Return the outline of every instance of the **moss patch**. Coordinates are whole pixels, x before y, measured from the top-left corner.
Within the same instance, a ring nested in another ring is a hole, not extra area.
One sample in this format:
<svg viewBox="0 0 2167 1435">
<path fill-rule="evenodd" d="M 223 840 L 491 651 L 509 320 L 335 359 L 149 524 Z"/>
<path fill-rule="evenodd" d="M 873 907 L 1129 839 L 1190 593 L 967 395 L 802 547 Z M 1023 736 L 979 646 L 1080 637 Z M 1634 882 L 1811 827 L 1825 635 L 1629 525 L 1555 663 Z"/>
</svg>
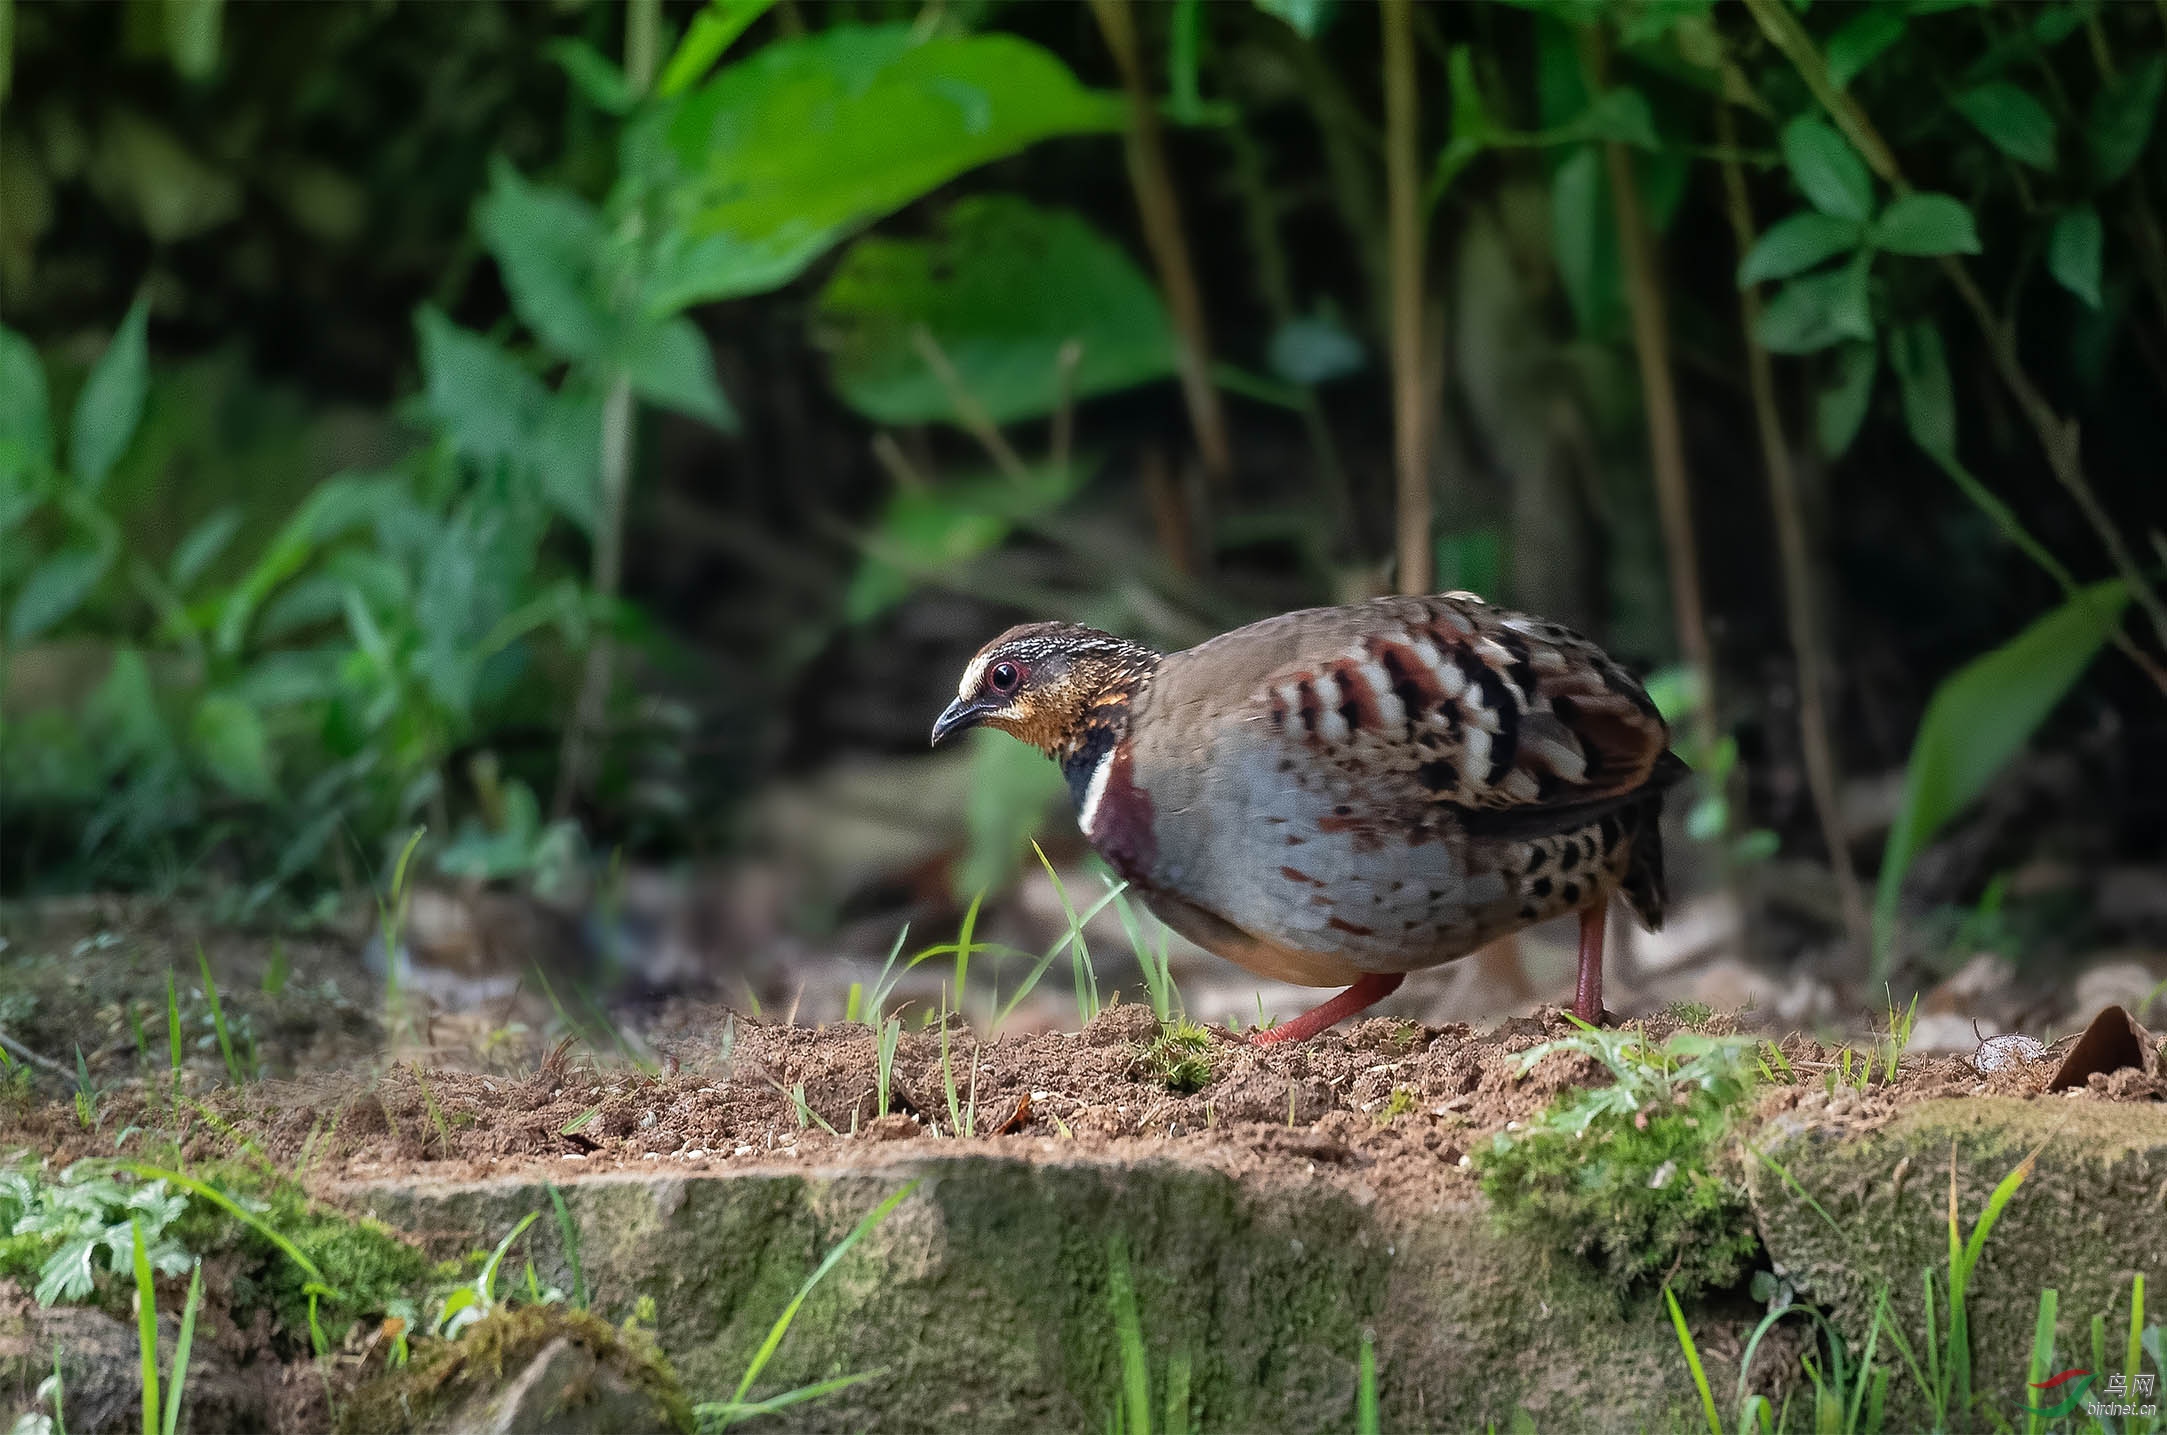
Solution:
<svg viewBox="0 0 2167 1435">
<path fill-rule="evenodd" d="M 1521 1130 L 1506 1129 L 1472 1155 L 1500 1224 L 1592 1262 L 1620 1295 L 1663 1282 L 1683 1296 L 1736 1285 L 1760 1245 L 1749 1202 L 1728 1152 L 1728 1136 L 1750 1090 L 1743 1073 L 1749 1043 L 1681 1031 L 1660 1046 L 1634 1032 L 1590 1032 L 1530 1051 L 1528 1067 L 1557 1052 L 1594 1056 L 1617 1078 L 1612 1086 L 1567 1092 Z"/>
<path fill-rule="evenodd" d="M 619 1328 L 588 1312 L 559 1305 L 504 1308 L 470 1327 L 459 1340 L 435 1342 L 406 1366 L 389 1370 L 360 1390 L 339 1411 L 338 1429 L 348 1435 L 421 1430 L 474 1395 L 488 1392 L 519 1371 L 552 1341 L 561 1336 L 585 1348 L 602 1365 L 650 1399 L 656 1427 L 689 1433 L 695 1427 L 690 1405 L 672 1368 L 647 1334 L 634 1328 Z"/>
<path fill-rule="evenodd" d="M 1195 1022 L 1181 1020 L 1163 1024 L 1159 1033 L 1140 1053 L 1137 1060 L 1136 1074 L 1159 1082 L 1173 1092 L 1187 1094 L 1199 1091 L 1211 1082 L 1215 1073 L 1212 1059 L 1213 1039 L 1208 1029 Z"/>
<path fill-rule="evenodd" d="M 297 1186 L 240 1162 L 201 1165 L 188 1173 L 250 1207 L 256 1216 L 291 1242 L 319 1268 L 338 1295 L 318 1298 L 317 1320 L 334 1344 L 354 1319 L 383 1314 L 395 1300 L 418 1298 L 433 1269 L 423 1252 L 380 1222 L 313 1200 Z M 203 1200 L 191 1200 L 189 1211 L 173 1228 L 185 1248 L 199 1254 L 232 1253 L 240 1265 L 233 1279 L 233 1309 L 238 1316 L 259 1308 L 268 1310 L 282 1334 L 303 1345 L 308 1341 L 309 1275 L 266 1237 Z"/>
</svg>

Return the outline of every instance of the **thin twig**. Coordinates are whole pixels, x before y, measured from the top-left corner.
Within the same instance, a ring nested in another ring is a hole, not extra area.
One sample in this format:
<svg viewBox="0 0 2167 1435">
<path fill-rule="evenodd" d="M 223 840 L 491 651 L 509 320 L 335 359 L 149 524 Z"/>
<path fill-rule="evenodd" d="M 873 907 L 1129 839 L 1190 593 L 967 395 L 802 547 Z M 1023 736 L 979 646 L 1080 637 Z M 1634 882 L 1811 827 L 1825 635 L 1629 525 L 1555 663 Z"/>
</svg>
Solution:
<svg viewBox="0 0 2167 1435">
<path fill-rule="evenodd" d="M 1706 629 L 1690 490 L 1674 376 L 1671 370 L 1665 291 L 1628 146 L 1611 140 L 1604 145 L 1644 399 L 1650 454 L 1679 646 L 1684 659 L 1698 677 L 1695 711 L 1696 736 L 1704 752 L 1717 742 L 1714 663 Z M 1598 86 L 1604 62 L 1599 31 L 1587 31 L 1586 65 Z"/>
<path fill-rule="evenodd" d="M 1946 254 L 1939 262 L 1979 327 L 1994 366 L 2034 430 L 2053 473 L 2100 539 L 2121 579 L 2163 643 L 2167 643 L 2167 604 L 2133 557 L 2117 528 L 2096 497 L 2082 464 L 2079 424 L 2058 414 L 2021 365 L 2012 327 L 1998 318 L 1960 256 Z M 1828 114 L 1878 176 L 1901 196 L 1915 192 L 1895 156 L 1856 100 L 1836 85 L 1816 44 L 1782 0 L 1743 0 L 1765 35 L 1785 55 Z M 2156 664 L 2147 666 L 2158 682 L 2162 675 Z"/>
<path fill-rule="evenodd" d="M 1383 0 L 1382 11 L 1391 296 L 1390 327 L 1395 424 L 1397 572 L 1400 593 L 1423 594 L 1433 587 L 1434 561 L 1431 534 L 1433 513 L 1428 471 L 1430 425 L 1423 370 L 1425 305 L 1423 298 L 1424 243 L 1422 191 L 1417 156 L 1419 114 L 1411 0 Z"/>
<path fill-rule="evenodd" d="M 1156 105 L 1145 80 L 1135 20 L 1128 0 L 1092 0 L 1092 10 L 1121 75 L 1131 111 L 1126 147 L 1130 177 L 1145 235 L 1176 330 L 1181 386 L 1198 447 L 1208 473 L 1215 483 L 1227 482 L 1232 470 L 1231 451 L 1223 409 L 1212 376 L 1211 346 L 1200 291 L 1185 236 L 1179 202 L 1168 163 Z"/>
<path fill-rule="evenodd" d="M 1810 792 L 1837 885 L 1846 930 L 1859 953 L 1871 950 L 1872 925 L 1861 885 L 1851 861 L 1841 819 L 1839 774 L 1829 731 L 1817 597 L 1798 488 L 1776 398 L 1771 357 L 1756 337 L 1762 308 L 1759 286 L 1751 283 L 1740 290 L 1741 320 L 1752 399 L 1779 543 L 1787 624 L 1798 675 L 1800 744 Z M 1753 249 L 1757 234 L 1742 166 L 1734 158 L 1722 164 L 1730 220 L 1740 261 Z M 1736 149 L 1736 124 L 1729 101 L 1717 99 L 1717 124 L 1724 148 Z"/>
<path fill-rule="evenodd" d="M 907 492 L 922 492 L 930 486 L 925 478 L 911 462 L 891 433 L 883 429 L 872 438 L 870 448 L 876 460 L 899 488 Z"/>
<path fill-rule="evenodd" d="M 1028 480 L 1028 470 L 977 397 L 967 389 L 946 352 L 924 324 L 913 326 L 911 338 L 913 345 L 936 377 L 961 422 L 986 451 L 998 468 L 1011 479 L 1021 482 Z"/>
<path fill-rule="evenodd" d="M 73 1080 L 75 1075 L 59 1063 L 27 1047 L 4 1032 L 0 1030 L 0 1047 L 4 1047 L 18 1058 L 64 1079 Z"/>
<path fill-rule="evenodd" d="M 1082 341 L 1072 337 L 1061 344 L 1056 356 L 1055 403 L 1050 432 L 1048 462 L 1050 470 L 1057 475 L 1065 474 L 1072 459 L 1075 409 L 1075 381 L 1084 350 Z"/>
</svg>

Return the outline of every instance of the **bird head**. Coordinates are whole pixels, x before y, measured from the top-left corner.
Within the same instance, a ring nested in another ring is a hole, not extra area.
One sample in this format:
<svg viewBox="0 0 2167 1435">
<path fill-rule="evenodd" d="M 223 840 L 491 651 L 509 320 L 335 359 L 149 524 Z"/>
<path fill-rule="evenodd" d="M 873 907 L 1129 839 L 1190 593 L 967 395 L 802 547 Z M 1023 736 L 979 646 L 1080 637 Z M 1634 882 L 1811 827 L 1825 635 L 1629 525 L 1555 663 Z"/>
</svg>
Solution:
<svg viewBox="0 0 2167 1435">
<path fill-rule="evenodd" d="M 1157 664 L 1158 655 L 1150 649 L 1096 629 L 1066 623 L 1041 623 L 1013 627 L 984 646 L 965 669 L 955 698 L 932 727 L 932 741 L 936 746 L 953 733 L 976 725 L 998 728 L 1056 758 L 1074 749 L 1093 720 L 1113 717 Z"/>
</svg>

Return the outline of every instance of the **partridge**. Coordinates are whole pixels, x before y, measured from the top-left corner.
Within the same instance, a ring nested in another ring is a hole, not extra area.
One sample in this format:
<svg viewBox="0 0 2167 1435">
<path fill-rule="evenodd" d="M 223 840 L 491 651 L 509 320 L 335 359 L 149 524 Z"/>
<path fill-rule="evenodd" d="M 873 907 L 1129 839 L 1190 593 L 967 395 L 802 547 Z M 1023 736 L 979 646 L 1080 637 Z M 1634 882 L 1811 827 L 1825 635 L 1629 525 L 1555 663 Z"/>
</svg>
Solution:
<svg viewBox="0 0 2167 1435">
<path fill-rule="evenodd" d="M 933 744 L 974 725 L 993 726 L 1037 747 L 1062 765 L 1085 837 L 1166 924 L 1206 949 L 1264 977 L 1345 991 L 1300 1017 L 1256 1034 L 1257 1042 L 1304 1040 L 1395 991 L 1407 973 L 1453 961 L 1508 933 L 1568 912 L 1580 914 L 1576 1015 L 1601 1021 L 1604 918 L 1614 892 L 1653 930 L 1665 901 L 1659 822 L 1663 792 L 1687 770 L 1668 749 L 1668 728 L 1641 685 L 1596 645 L 1562 626 L 1453 593 L 1307 610 L 1266 619 L 1170 655 L 1086 626 L 1046 622 L 1010 628 L 978 651 L 932 731 Z"/>
</svg>

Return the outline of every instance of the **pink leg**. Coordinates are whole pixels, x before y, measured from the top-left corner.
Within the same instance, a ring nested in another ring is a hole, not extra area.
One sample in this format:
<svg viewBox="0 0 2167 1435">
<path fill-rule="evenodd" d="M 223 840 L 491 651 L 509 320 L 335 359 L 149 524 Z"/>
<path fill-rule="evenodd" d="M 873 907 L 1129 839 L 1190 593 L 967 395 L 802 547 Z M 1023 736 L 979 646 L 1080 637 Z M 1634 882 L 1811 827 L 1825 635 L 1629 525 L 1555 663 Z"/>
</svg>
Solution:
<svg viewBox="0 0 2167 1435">
<path fill-rule="evenodd" d="M 1608 902 L 1583 909 L 1580 915 L 1577 985 L 1573 1012 L 1582 1020 L 1599 1026 L 1603 1021 L 1603 952 Z"/>
<path fill-rule="evenodd" d="M 1365 974 L 1352 986 L 1314 1009 L 1285 1023 L 1253 1033 L 1250 1041 L 1258 1045 L 1303 1041 L 1344 1019 L 1363 1011 L 1398 988 L 1404 980 L 1405 973 Z"/>
</svg>

